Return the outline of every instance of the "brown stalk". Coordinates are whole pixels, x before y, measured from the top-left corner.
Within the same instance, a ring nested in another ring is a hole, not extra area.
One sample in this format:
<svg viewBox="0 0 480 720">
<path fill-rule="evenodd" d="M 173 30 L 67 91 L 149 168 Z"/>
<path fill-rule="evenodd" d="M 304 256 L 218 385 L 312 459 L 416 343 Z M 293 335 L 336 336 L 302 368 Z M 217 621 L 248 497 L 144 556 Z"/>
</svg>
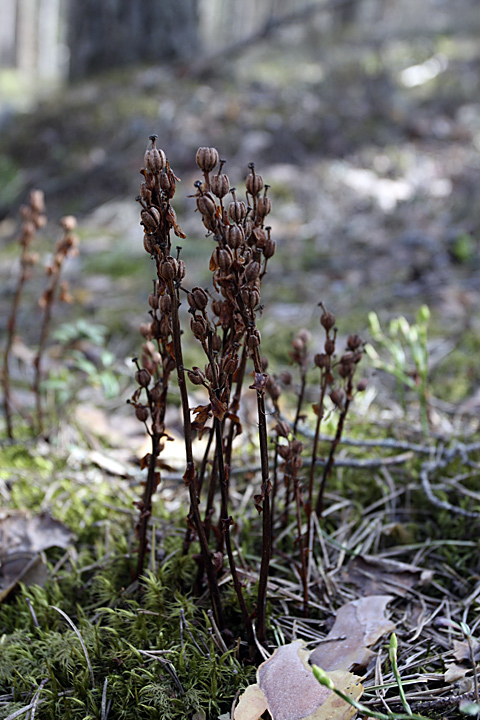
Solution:
<svg viewBox="0 0 480 720">
<path fill-rule="evenodd" d="M 180 390 L 183 418 L 187 470 L 185 476 L 185 481 L 188 488 L 190 500 L 190 507 L 194 524 L 198 535 L 209 587 L 209 591 L 213 602 L 216 622 L 220 629 L 225 629 L 225 622 L 216 573 L 213 563 L 209 546 L 200 514 L 196 470 L 193 457 L 191 421 L 181 342 L 181 331 L 178 308 L 178 299 L 172 279 L 168 281 L 168 290 L 172 303 L 172 333 L 178 385 Z"/>
<path fill-rule="evenodd" d="M 35 395 L 38 430 L 39 434 L 43 433 L 44 427 L 44 414 L 41 390 L 42 368 L 42 362 L 49 336 L 53 308 L 57 295 L 61 272 L 66 256 L 77 254 L 78 238 L 72 232 L 76 225 L 76 219 L 70 215 L 61 219 L 61 225 L 63 229 L 63 236 L 55 248 L 53 261 L 48 270 L 50 277 L 40 303 L 44 310 L 38 349 L 34 361 L 34 371 L 33 390 Z"/>
<path fill-rule="evenodd" d="M 17 322 L 17 316 L 24 285 L 30 276 L 30 267 L 37 262 L 37 257 L 30 252 L 30 247 L 38 229 L 44 226 L 46 221 L 43 191 L 35 190 L 30 193 L 29 205 L 21 207 L 22 221 L 19 240 L 21 248 L 20 266 L 21 271 L 17 284 L 9 320 L 7 326 L 7 340 L 4 354 L 2 379 L 4 391 L 4 408 L 8 438 L 13 439 L 12 408 L 12 399 L 9 366 L 10 355 L 15 337 Z"/>
</svg>

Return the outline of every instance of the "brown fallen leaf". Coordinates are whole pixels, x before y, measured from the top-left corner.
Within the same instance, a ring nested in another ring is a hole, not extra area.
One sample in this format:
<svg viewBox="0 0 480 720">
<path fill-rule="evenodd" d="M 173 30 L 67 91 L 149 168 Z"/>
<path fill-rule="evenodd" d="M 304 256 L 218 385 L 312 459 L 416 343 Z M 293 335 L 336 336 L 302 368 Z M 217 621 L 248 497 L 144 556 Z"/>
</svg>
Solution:
<svg viewBox="0 0 480 720">
<path fill-rule="evenodd" d="M 413 565 L 389 559 L 366 555 L 362 556 L 359 555 L 352 559 L 342 574 L 343 580 L 356 586 L 360 591 L 362 595 L 370 595 L 393 594 L 403 597 L 407 594 L 408 590 L 418 584 L 427 584 L 433 578 L 433 572 Z"/>
<path fill-rule="evenodd" d="M 448 683 L 453 683 L 463 679 L 469 670 L 469 667 L 462 667 L 454 663 L 450 664 L 446 664 L 446 671 L 444 674 L 444 681 Z"/>
<path fill-rule="evenodd" d="M 258 720 L 267 709 L 273 720 L 350 720 L 356 712 L 354 708 L 328 689 L 318 683 L 308 662 L 309 654 L 302 641 L 296 641 L 278 648 L 269 659 L 260 665 L 257 671 L 257 684 L 249 686 L 242 695 L 234 712 L 234 720 Z M 361 696 L 363 689 L 357 682 L 358 678 L 347 671 L 328 673 L 339 689 L 357 699 Z"/>
<path fill-rule="evenodd" d="M 384 635 L 391 632 L 395 629 L 395 624 L 386 617 L 385 610 L 388 603 L 393 600 L 393 596 L 383 595 L 374 595 L 355 600 L 339 608 L 333 627 L 326 639 L 332 642 L 322 642 L 311 654 L 309 661 L 327 671 L 340 669 L 349 670 L 355 666 L 365 667 L 374 653 L 368 648 Z"/>
<path fill-rule="evenodd" d="M 454 650 L 453 655 L 458 662 L 460 662 L 464 660 L 469 661 L 471 660 L 471 655 L 469 645 L 467 641 L 462 641 L 454 640 L 453 642 Z M 480 660 L 480 642 L 476 639 L 472 637 L 472 644 L 475 661 Z"/>
<path fill-rule="evenodd" d="M 44 585 L 47 575 L 47 567 L 43 552 L 51 547 L 58 547 L 65 548 L 70 545 L 74 537 L 73 533 L 60 522 L 56 520 L 46 513 L 36 516 L 29 516 L 25 511 L 10 511 L 0 513 L 0 602 L 4 600 L 20 581 L 27 585 L 37 584 Z"/>
</svg>

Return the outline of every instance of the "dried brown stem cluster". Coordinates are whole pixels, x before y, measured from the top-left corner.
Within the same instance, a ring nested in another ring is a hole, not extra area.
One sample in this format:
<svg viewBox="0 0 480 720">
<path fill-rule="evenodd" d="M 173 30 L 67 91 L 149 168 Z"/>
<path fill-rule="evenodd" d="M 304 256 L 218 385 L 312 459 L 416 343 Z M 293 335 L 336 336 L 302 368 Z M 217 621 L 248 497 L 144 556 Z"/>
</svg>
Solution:
<svg viewBox="0 0 480 720">
<path fill-rule="evenodd" d="M 196 536 L 201 548 L 197 586 L 206 575 L 217 626 L 228 637 L 218 582 L 228 564 L 246 630 L 251 656 L 255 651 L 254 618 L 257 640 L 265 645 L 267 638 L 266 614 L 267 584 L 274 534 L 272 500 L 279 495 L 277 484 L 278 457 L 281 461 L 286 489 L 286 513 L 292 487 L 295 503 L 306 609 L 308 605 L 308 565 L 309 539 L 304 537 L 303 518 L 312 515 L 312 495 L 319 432 L 327 391 L 339 415 L 337 437 L 333 441 L 316 505 L 320 511 L 325 483 L 330 472 L 353 392 L 353 376 L 363 349 L 356 335 L 348 339 L 349 350 L 336 361 L 334 316 L 324 310 L 321 321 L 326 333 L 325 352 L 315 357 L 315 364 L 321 368 L 321 392 L 307 501 L 304 496 L 301 473 L 303 444 L 295 438 L 302 415 L 309 364 L 309 334 L 302 330 L 293 341 L 291 359 L 300 369 L 301 381 L 293 427 L 281 420 L 278 402 L 282 384 L 266 373 L 267 362 L 261 356 L 261 336 L 257 325 L 262 282 L 276 247 L 266 220 L 272 208 L 266 184 L 250 163 L 244 201 L 232 187 L 216 148 L 200 147 L 195 157 L 203 179 L 196 181 L 194 198 L 200 218 L 214 244 L 209 265 L 212 276 L 212 288 L 184 287 L 185 267 L 179 248 L 172 254 L 171 234 L 184 238 L 171 204 L 177 180 L 162 150 L 157 147 L 154 135 L 144 157 L 143 179 L 139 197 L 145 249 L 155 261 L 157 276 L 149 299 L 151 320 L 140 328 L 145 339 L 141 361 L 137 363 L 136 379 L 138 387 L 130 400 L 140 421 L 144 423 L 151 438 L 151 450 L 141 463 L 148 471 L 137 530 L 139 549 L 136 576 L 142 575 L 148 545 L 147 534 L 153 495 L 161 479 L 160 454 L 166 439 L 165 418 L 168 388 L 175 369 L 181 397 L 186 459 L 185 483 L 189 490 L 190 506 L 184 548 L 186 553 Z M 254 504 L 262 517 L 261 552 L 256 606 L 249 610 L 239 576 L 231 533 L 230 481 L 233 441 L 242 431 L 239 410 L 249 361 L 253 367 L 253 381 L 248 387 L 256 393 L 261 480 Z M 203 361 L 189 369 L 184 369 L 179 307 L 184 296 L 187 300 L 191 332 L 201 348 Z M 270 474 L 266 398 L 273 404 L 277 435 L 273 489 Z M 209 438 L 198 472 L 193 457 L 192 443 L 195 434 Z M 205 392 L 205 403 L 190 408 L 186 381 Z M 219 493 L 219 518 L 214 521 L 216 493 Z"/>
<path fill-rule="evenodd" d="M 39 255 L 31 251 L 31 246 L 39 229 L 43 228 L 46 223 L 45 204 L 43 191 L 34 190 L 30 193 L 28 205 L 21 206 L 20 211 L 22 222 L 18 241 L 21 249 L 20 262 L 20 272 L 12 305 L 12 309 L 7 328 L 7 340 L 4 354 L 3 371 L 4 405 L 7 432 L 8 438 L 13 439 L 12 406 L 12 398 L 9 367 L 10 355 L 15 337 L 17 325 L 17 316 L 24 285 L 31 275 L 31 268 L 39 262 Z"/>
</svg>

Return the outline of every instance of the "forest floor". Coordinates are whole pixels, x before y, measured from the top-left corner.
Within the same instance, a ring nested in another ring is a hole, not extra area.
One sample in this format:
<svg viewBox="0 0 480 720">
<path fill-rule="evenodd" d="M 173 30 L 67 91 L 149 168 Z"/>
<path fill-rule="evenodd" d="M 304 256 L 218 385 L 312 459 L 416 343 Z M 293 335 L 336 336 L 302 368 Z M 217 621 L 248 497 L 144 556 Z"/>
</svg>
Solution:
<svg viewBox="0 0 480 720">
<path fill-rule="evenodd" d="M 187 268 L 186 287 L 210 285 L 209 259 L 213 244 L 194 211 L 195 151 L 200 146 L 217 146 L 231 181 L 241 188 L 251 161 L 271 187 L 271 228 L 278 247 L 262 286 L 262 346 L 276 375 L 289 368 L 292 338 L 302 326 L 312 332 L 311 355 L 322 350 L 319 301 L 335 314 L 341 343 L 353 332 L 376 347 L 384 367 L 392 361 L 388 348 L 397 350 L 397 378 L 363 359 L 369 383 L 349 420 L 328 490 L 325 524 L 314 531 L 315 550 L 309 577 L 310 618 L 304 618 L 300 565 L 291 525 L 281 533 L 269 588 L 269 650 L 300 637 L 315 647 L 327 638 L 338 609 L 363 597 L 389 596 L 389 622 L 380 605 L 373 620 L 374 652 L 349 663 L 362 675 L 367 706 L 376 710 L 402 712 L 402 701 L 388 658 L 388 639 L 377 641 L 395 627 L 400 640 L 399 667 L 413 711 L 429 717 L 458 717 L 460 702 L 479 700 L 475 666 L 480 644 L 475 638 L 480 590 L 478 486 L 480 389 L 480 202 L 479 38 L 445 37 L 388 42 L 376 48 L 353 37 L 339 45 L 305 45 L 301 57 L 293 30 L 280 41 L 250 49 L 241 60 L 203 77 L 162 67 L 115 73 L 68 88 L 24 115 L 3 116 L 0 143 L 0 243 L 0 315 L 8 318 L 18 271 L 18 208 L 34 186 L 45 190 L 49 223 L 38 239 L 38 251 L 47 258 L 62 215 L 77 215 L 80 254 L 64 266 L 74 304 L 55 306 L 53 334 L 44 366 L 50 377 L 44 388 L 53 428 L 47 442 L 28 436 L 28 415 L 18 422 L 22 443 L 1 442 L 0 490 L 6 512 L 49 513 L 61 525 L 25 526 L 33 559 L 48 549 L 48 558 L 37 562 L 39 588 L 15 589 L 0 607 L 0 719 L 33 704 L 37 717 L 108 717 L 134 717 L 135 707 L 147 717 L 213 717 L 229 712 L 235 696 L 253 677 L 242 650 L 227 648 L 186 591 L 194 562 L 178 555 L 185 515 L 180 414 L 174 402 L 166 423 L 172 437 L 154 519 L 156 538 L 148 564 L 152 572 L 143 602 L 127 587 L 140 479 L 138 460 L 148 449 L 148 438 L 125 401 L 133 392 L 132 356 L 140 351 L 139 325 L 147 319 L 153 267 L 144 250 L 136 198 L 148 135 L 156 133 L 180 182 L 174 204 L 187 239 L 179 241 Z M 245 441 L 235 450 L 240 473 L 232 483 L 232 507 L 246 592 L 253 593 L 259 551 L 253 498 L 258 456 L 253 409 L 248 406 L 244 413 Z M 31 405 L 31 363 L 38 338 L 38 299 L 45 282 L 38 265 L 25 289 L 11 367 L 19 407 Z M 420 425 L 422 394 L 397 380 L 419 377 L 414 348 L 428 356 L 429 432 Z M 417 313 L 424 304 L 431 309 L 427 338 L 388 334 L 389 321 L 402 316 L 418 331 L 422 325 Z M 317 389 L 307 391 L 301 438 L 310 447 Z M 242 635 L 228 572 L 222 582 L 232 627 Z M 56 607 L 75 620 L 93 664 L 87 658 Z M 373 337 L 368 315 L 376 312 L 385 335 Z M 296 393 L 285 392 L 284 414 L 293 417 Z M 325 424 L 324 453 L 336 426 L 334 413 Z M 56 550 L 38 539 L 56 533 Z M 152 650 L 172 653 L 162 665 Z M 194 349 L 187 345 L 187 363 L 195 365 Z"/>
</svg>

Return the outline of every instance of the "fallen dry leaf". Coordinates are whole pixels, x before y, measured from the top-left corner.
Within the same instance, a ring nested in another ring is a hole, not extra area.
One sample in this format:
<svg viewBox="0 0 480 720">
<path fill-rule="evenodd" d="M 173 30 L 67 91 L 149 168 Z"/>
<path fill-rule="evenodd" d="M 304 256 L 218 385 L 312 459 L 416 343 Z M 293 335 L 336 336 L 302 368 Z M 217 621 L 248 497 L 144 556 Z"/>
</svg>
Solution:
<svg viewBox="0 0 480 720">
<path fill-rule="evenodd" d="M 402 597 L 406 595 L 409 589 L 418 584 L 425 585 L 433 578 L 433 572 L 416 566 L 394 560 L 367 555 L 363 556 L 359 555 L 352 559 L 342 574 L 343 580 L 354 585 L 360 590 L 362 595 L 371 595 L 394 594 Z"/>
<path fill-rule="evenodd" d="M 302 641 L 296 641 L 278 648 L 269 659 L 260 665 L 257 671 L 257 684 L 249 686 L 240 698 L 234 713 L 234 720 L 258 720 L 267 709 L 273 720 L 350 720 L 356 712 L 354 708 L 328 689 L 318 683 L 308 662 L 309 654 Z M 363 689 L 357 682 L 358 678 L 347 671 L 329 673 L 339 689 L 357 699 L 361 696 Z"/>
<path fill-rule="evenodd" d="M 444 681 L 448 683 L 453 683 L 464 678 L 466 674 L 469 670 L 469 668 L 460 666 L 453 663 L 446 665 L 446 671 L 444 674 Z"/>
<path fill-rule="evenodd" d="M 388 603 L 393 600 L 393 596 L 383 595 L 375 595 L 357 599 L 339 608 L 333 627 L 326 639 L 332 642 L 324 642 L 313 651 L 309 661 L 327 671 L 340 669 L 349 670 L 355 666 L 365 667 L 374 653 L 368 648 L 384 635 L 391 632 L 395 629 L 395 624 L 386 617 L 385 610 Z"/>
<path fill-rule="evenodd" d="M 4 600 L 20 581 L 27 585 L 37 584 L 44 585 L 47 575 L 47 569 L 43 551 L 51 547 L 67 548 L 73 540 L 73 533 L 61 523 L 46 513 L 36 516 L 30 516 L 22 511 L 8 511 L 0 514 L 0 602 Z"/>
<path fill-rule="evenodd" d="M 465 660 L 470 661 L 471 659 L 470 649 L 467 641 L 462 641 L 454 640 L 453 642 L 454 650 L 453 654 L 455 658 L 458 662 Z M 480 643 L 477 639 L 473 638 L 472 643 L 475 661 L 480 660 Z"/>
</svg>

